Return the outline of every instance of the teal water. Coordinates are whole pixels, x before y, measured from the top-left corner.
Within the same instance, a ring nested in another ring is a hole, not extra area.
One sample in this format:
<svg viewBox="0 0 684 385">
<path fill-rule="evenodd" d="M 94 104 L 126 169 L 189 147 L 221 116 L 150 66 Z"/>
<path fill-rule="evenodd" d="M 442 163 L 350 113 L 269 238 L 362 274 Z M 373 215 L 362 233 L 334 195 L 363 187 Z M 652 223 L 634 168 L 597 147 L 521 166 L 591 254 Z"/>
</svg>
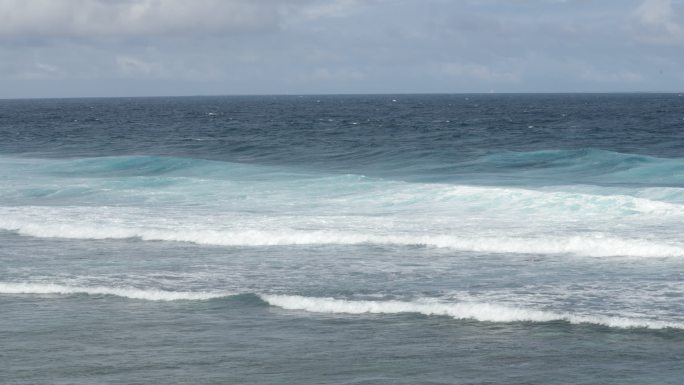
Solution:
<svg viewBox="0 0 684 385">
<path fill-rule="evenodd" d="M 0 382 L 10 384 L 196 384 L 264 383 L 605 384 L 679 383 L 684 373 L 684 228 L 684 162 L 681 132 L 684 127 L 684 99 L 676 95 L 415 95 L 33 100 L 0 101 L 0 364 Z"/>
</svg>

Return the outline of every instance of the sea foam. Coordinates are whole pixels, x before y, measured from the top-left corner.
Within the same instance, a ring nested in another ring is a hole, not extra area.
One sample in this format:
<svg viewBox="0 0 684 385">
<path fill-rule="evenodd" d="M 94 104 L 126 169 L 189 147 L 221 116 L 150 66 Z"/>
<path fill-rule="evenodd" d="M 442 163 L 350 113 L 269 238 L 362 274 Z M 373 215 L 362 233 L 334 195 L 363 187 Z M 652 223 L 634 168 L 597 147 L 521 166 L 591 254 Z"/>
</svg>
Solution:
<svg viewBox="0 0 684 385">
<path fill-rule="evenodd" d="M 289 310 L 297 310 L 315 313 L 344 314 L 356 315 L 367 314 L 403 314 L 412 313 L 430 316 L 447 316 L 455 319 L 497 323 L 532 322 L 538 323 L 560 321 L 572 324 L 593 324 L 616 328 L 677 329 L 684 329 L 684 323 L 641 318 L 567 313 L 531 309 L 490 303 L 467 302 L 447 303 L 432 299 L 419 299 L 412 301 L 385 301 L 351 300 L 293 295 L 258 294 L 259 298 L 269 305 Z M 48 283 L 24 283 L 0 282 L 0 294 L 67 295 L 83 294 L 91 296 L 113 296 L 146 301 L 198 301 L 233 296 L 238 294 L 222 291 L 203 292 L 193 291 L 174 291 L 154 289 L 142 289 L 130 287 L 76 286 Z"/>
<path fill-rule="evenodd" d="M 205 300 L 233 295 L 231 293 L 223 292 L 204 292 L 182 291 L 173 291 L 154 289 L 141 289 L 129 287 L 79 286 L 72 286 L 59 284 L 45 283 L 22 283 L 0 282 L 0 294 L 58 294 L 62 295 L 85 294 L 94 296 L 109 295 L 134 299 L 154 301 L 199 300 Z"/>
<path fill-rule="evenodd" d="M 626 238 L 602 233 L 558 236 L 542 235 L 531 237 L 496 235 L 479 236 L 451 234 L 429 234 L 423 235 L 407 232 L 392 234 L 372 234 L 350 231 L 324 230 L 263 230 L 257 229 L 240 231 L 187 228 L 168 229 L 87 224 L 81 225 L 73 223 L 46 223 L 15 221 L 0 219 L 0 228 L 28 236 L 79 239 L 119 239 L 136 238 L 147 241 L 165 241 L 186 242 L 205 245 L 232 246 L 332 245 L 354 245 L 365 244 L 436 247 L 464 251 L 488 253 L 551 254 L 564 254 L 594 257 L 622 256 L 631 257 L 684 257 L 684 245 L 655 240 Z"/>
<path fill-rule="evenodd" d="M 669 328 L 684 329 L 684 323 L 645 319 L 599 315 L 586 315 L 536 310 L 486 303 L 445 303 L 428 300 L 406 301 L 381 301 L 347 300 L 328 298 L 321 298 L 285 295 L 261 295 L 262 299 L 271 305 L 290 310 L 299 310 L 318 313 L 349 314 L 390 314 L 413 313 L 426 315 L 447 316 L 457 319 L 469 319 L 486 322 L 506 323 L 513 322 L 543 322 L 562 321 L 574 324 L 592 324 L 618 328 L 636 328 L 659 329 Z"/>
</svg>

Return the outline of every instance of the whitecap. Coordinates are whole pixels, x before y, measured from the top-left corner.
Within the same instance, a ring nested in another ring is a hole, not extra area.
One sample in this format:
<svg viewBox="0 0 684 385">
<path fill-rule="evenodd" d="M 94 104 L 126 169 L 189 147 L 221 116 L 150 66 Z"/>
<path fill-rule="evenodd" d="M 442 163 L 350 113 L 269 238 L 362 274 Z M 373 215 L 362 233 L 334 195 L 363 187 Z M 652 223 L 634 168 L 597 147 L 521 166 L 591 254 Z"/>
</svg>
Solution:
<svg viewBox="0 0 684 385">
<path fill-rule="evenodd" d="M 461 320 L 471 319 L 476 321 L 502 323 L 519 322 L 544 322 L 561 321 L 573 324 L 592 324 L 618 328 L 634 328 L 663 329 L 667 328 L 684 329 L 684 323 L 626 317 L 599 315 L 566 313 L 529 309 L 486 303 L 445 303 L 427 299 L 411 301 L 383 301 L 349 300 L 288 295 L 261 295 L 260 297 L 270 305 L 289 310 L 298 310 L 316 313 L 347 314 L 391 314 L 414 313 L 430 316 L 446 316 Z"/>
<path fill-rule="evenodd" d="M 84 294 L 96 296 L 99 295 L 109 295 L 141 300 L 158 301 L 197 300 L 205 300 L 233 295 L 225 292 L 174 291 L 153 289 L 143 289 L 131 287 L 79 286 L 73 286 L 49 283 L 22 283 L 0 282 L 0 294 L 56 294 L 63 295 Z"/>
</svg>

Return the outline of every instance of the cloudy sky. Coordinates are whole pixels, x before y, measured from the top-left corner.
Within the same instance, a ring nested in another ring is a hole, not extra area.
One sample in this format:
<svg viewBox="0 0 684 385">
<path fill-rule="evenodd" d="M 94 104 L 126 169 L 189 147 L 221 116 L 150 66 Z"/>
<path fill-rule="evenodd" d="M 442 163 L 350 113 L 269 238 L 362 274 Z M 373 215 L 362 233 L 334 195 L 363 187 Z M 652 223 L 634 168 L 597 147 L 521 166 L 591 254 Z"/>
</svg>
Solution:
<svg viewBox="0 0 684 385">
<path fill-rule="evenodd" d="M 684 0 L 0 0 L 0 98 L 36 97 L 247 94 L 523 92 L 684 91 Z"/>
</svg>

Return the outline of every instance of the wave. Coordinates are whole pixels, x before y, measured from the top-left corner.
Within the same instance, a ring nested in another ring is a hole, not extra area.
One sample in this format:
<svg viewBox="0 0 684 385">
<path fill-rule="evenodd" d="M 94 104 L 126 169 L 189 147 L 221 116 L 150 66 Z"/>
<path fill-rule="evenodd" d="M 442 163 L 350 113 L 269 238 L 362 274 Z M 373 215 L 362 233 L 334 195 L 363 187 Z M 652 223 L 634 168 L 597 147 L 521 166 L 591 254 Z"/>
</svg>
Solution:
<svg viewBox="0 0 684 385">
<path fill-rule="evenodd" d="M 468 252 L 567 255 L 598 257 L 622 256 L 627 257 L 684 257 L 684 245 L 652 240 L 624 238 L 600 233 L 581 235 L 528 237 L 448 235 L 444 234 L 418 235 L 414 233 L 394 234 L 372 234 L 359 232 L 326 230 L 258 230 L 226 231 L 206 229 L 201 231 L 191 227 L 174 229 L 136 228 L 107 225 L 60 223 L 56 224 L 33 222 L 27 223 L 0 219 L 0 229 L 13 231 L 21 235 L 48 238 L 87 239 L 138 239 L 146 241 L 162 241 L 185 242 L 203 245 L 230 246 L 276 246 L 299 245 L 360 245 L 364 244 L 435 247 Z"/>
<path fill-rule="evenodd" d="M 483 156 L 476 159 L 463 162 L 460 166 L 470 172 L 493 172 L 553 180 L 565 180 L 588 181 L 602 183 L 622 183 L 638 185 L 649 184 L 653 185 L 680 186 L 684 183 L 684 158 L 661 158 L 637 154 L 623 153 L 590 148 L 582 149 L 544 150 L 525 152 L 515 152 L 509 151 L 496 153 Z"/>
<path fill-rule="evenodd" d="M 653 199 L 622 194 L 616 194 L 604 195 L 600 189 L 592 193 L 577 191 L 578 187 L 574 186 L 564 186 L 569 191 L 547 190 L 538 190 L 519 188 L 503 187 L 429 185 L 433 191 L 431 195 L 440 200 L 449 200 L 463 204 L 468 204 L 484 209 L 499 209 L 503 208 L 510 212 L 523 212 L 530 213 L 539 212 L 543 214 L 562 213 L 592 215 L 597 216 L 642 214 L 659 215 L 684 215 L 684 205 Z M 665 192 L 675 196 L 682 192 L 662 189 L 651 189 L 648 193 L 660 199 Z"/>
<path fill-rule="evenodd" d="M 45 176 L 83 178 L 117 178 L 140 177 L 185 177 L 207 179 L 235 179 L 256 177 L 263 179 L 264 175 L 270 176 L 289 173 L 297 174 L 297 170 L 291 168 L 213 160 L 166 156 L 139 155 L 92 157 L 64 159 L 22 158 L 0 156 L 0 169 L 4 167 L 9 170 L 34 173 Z M 309 173 L 299 173 L 305 176 Z"/>
<path fill-rule="evenodd" d="M 269 305 L 288 310 L 298 310 L 316 313 L 345 314 L 355 315 L 366 314 L 397 314 L 412 313 L 430 316 L 446 316 L 461 320 L 470 319 L 483 322 L 508 323 L 517 322 L 534 322 L 538 323 L 560 321 L 576 324 L 590 324 L 601 325 L 615 328 L 684 329 L 684 323 L 637 318 L 597 315 L 587 315 L 536 310 L 496 304 L 471 302 L 450 303 L 440 302 L 434 299 L 422 299 L 411 301 L 385 301 L 351 300 L 293 295 L 263 294 L 251 294 Z M 117 296 L 130 299 L 150 301 L 199 301 L 238 296 L 242 294 L 220 291 L 222 292 L 175 291 L 126 287 L 80 286 L 46 283 L 22 283 L 0 282 L 0 294 L 61 295 Z"/>
<path fill-rule="evenodd" d="M 444 303 L 426 300 L 420 301 L 381 301 L 347 300 L 328 298 L 321 298 L 285 295 L 261 295 L 260 297 L 270 305 L 289 310 L 299 310 L 317 313 L 348 314 L 390 314 L 415 313 L 430 316 L 446 316 L 461 320 L 473 319 L 477 321 L 503 323 L 518 322 L 546 322 L 561 321 L 573 324 L 590 324 L 607 326 L 613 328 L 684 329 L 684 323 L 644 319 L 598 315 L 585 315 L 526 309 L 487 303 Z"/>
<path fill-rule="evenodd" d="M 460 207 L 465 210 L 502 210 L 524 213 L 590 215 L 684 215 L 684 192 L 677 188 L 610 188 L 587 185 L 576 185 L 577 180 L 567 178 L 565 186 L 552 182 L 553 188 L 523 188 L 517 187 L 467 184 L 431 183 L 408 182 L 365 177 L 361 175 L 302 172 L 291 167 L 254 165 L 196 159 L 146 156 L 124 156 L 65 160 L 23 159 L 0 157 L 0 177 L 9 180 L 0 190 L 13 204 L 77 204 L 96 205 L 103 202 L 110 204 L 146 204 L 150 203 L 196 205 L 238 206 L 242 203 L 277 209 L 292 208 L 292 204 L 301 209 L 311 206 L 329 207 L 333 205 L 348 208 L 361 205 L 369 209 L 405 208 L 414 207 L 454 210 Z M 568 153 L 585 153 L 579 150 L 489 155 L 477 161 L 494 170 L 516 173 L 523 179 L 546 169 L 538 164 L 516 167 L 521 160 L 566 158 Z M 683 163 L 681 172 L 665 172 L 669 182 L 684 175 L 684 161 L 653 158 L 646 163 Z M 466 162 L 455 168 L 467 173 L 474 166 Z M 568 175 L 553 171 L 548 177 L 562 180 Z M 619 158 L 631 157 L 623 154 L 594 150 L 589 152 L 609 153 Z M 640 183 L 644 178 L 625 178 L 627 184 Z M 591 156 L 587 155 L 588 169 L 594 170 Z M 490 183 L 499 180 L 490 175 Z M 508 170 L 504 165 L 510 163 Z"/>
<path fill-rule="evenodd" d="M 104 295 L 108 295 L 140 300 L 159 301 L 196 300 L 205 300 L 233 295 L 230 293 L 179 291 L 172 291 L 153 289 L 142 289 L 127 287 L 114 287 L 94 286 L 90 287 L 82 286 L 73 286 L 45 283 L 0 283 L 0 294 L 58 294 L 62 295 L 85 294 L 93 296 Z"/>
<path fill-rule="evenodd" d="M 208 168 L 221 162 L 215 162 L 190 158 L 147 156 L 115 156 L 69 159 L 46 160 L 40 164 L 39 171 L 59 176 L 92 177 L 157 176 L 164 175 L 172 175 L 184 170 L 203 168 Z M 225 163 L 224 168 L 229 165 Z"/>
<path fill-rule="evenodd" d="M 517 322 L 534 322 L 538 323 L 560 321 L 576 324 L 591 324 L 607 326 L 613 328 L 684 329 L 684 323 L 635 318 L 598 315 L 586 315 L 527 309 L 488 303 L 465 302 L 459 303 L 446 303 L 428 299 L 409 301 L 384 301 L 350 300 L 292 295 L 257 294 L 256 296 L 268 305 L 290 310 L 298 310 L 316 313 L 347 314 L 355 315 L 364 314 L 393 314 L 414 313 L 429 316 L 446 316 L 461 320 L 470 319 L 483 322 L 508 323 Z M 225 292 L 172 291 L 153 289 L 141 289 L 129 287 L 79 286 L 45 283 L 16 283 L 0 282 L 0 294 L 65 295 L 82 294 L 92 296 L 114 296 L 138 300 L 155 301 L 198 301 L 237 296 L 240 294 Z"/>
<path fill-rule="evenodd" d="M 222 246 L 343 245 L 369 244 L 434 247 L 484 253 L 559 254 L 590 256 L 684 257 L 684 243 L 676 234 L 684 214 L 684 190 L 677 188 L 656 188 L 640 189 L 573 185 L 529 189 L 500 186 L 476 186 L 439 183 L 413 183 L 350 175 L 292 173 L 287 167 L 272 167 L 180 158 L 124 157 L 65 160 L 26 160 L 0 157 L 0 162 L 15 161 L 52 174 L 44 180 L 6 166 L 0 169 L 14 176 L 0 191 L 10 205 L 0 208 L 0 229 L 36 237 L 83 239 L 138 239 L 148 241 L 170 241 Z M 595 150 L 558 150 L 490 156 L 486 162 L 551 164 L 572 163 L 580 158 L 590 162 L 602 158 L 612 159 L 623 165 L 663 164 L 681 162 L 674 158 L 669 160 Z M 131 178 L 100 178 L 72 181 L 57 176 L 60 172 L 103 176 L 140 175 L 187 175 L 170 187 L 155 177 Z M 521 166 L 525 173 L 534 172 L 535 167 Z"/>
<path fill-rule="evenodd" d="M 455 174 L 466 177 L 481 173 L 492 173 L 506 175 L 527 180 L 540 179 L 550 181 L 566 181 L 602 183 L 623 183 L 639 185 L 650 184 L 671 186 L 684 184 L 684 158 L 661 158 L 637 154 L 623 153 L 591 148 L 582 149 L 561 149 L 520 152 L 505 151 L 481 156 L 475 159 L 457 160 L 447 163 L 443 161 L 429 166 L 437 169 L 444 168 L 446 180 L 450 180 Z M 249 178 L 266 174 L 274 175 L 282 173 L 287 174 L 316 175 L 320 173 L 303 172 L 301 168 L 278 166 L 255 165 L 223 161 L 176 157 L 136 155 L 138 156 L 115 156 L 46 161 L 41 168 L 42 171 L 64 176 L 184 176 L 208 178 Z M 406 170 L 410 180 L 412 174 L 410 170 Z M 402 158 L 399 163 L 408 163 Z M 383 170 L 376 170 L 381 175 Z"/>
<path fill-rule="evenodd" d="M 684 186 L 684 158 L 662 158 L 637 154 L 623 153 L 591 148 L 577 149 L 556 149 L 524 152 L 504 151 L 467 159 L 433 159 L 428 163 L 416 168 L 415 163 L 425 162 L 424 158 L 412 161 L 405 158 L 405 154 L 394 162 L 384 166 L 389 170 L 387 174 L 402 180 L 421 180 L 421 174 L 430 173 L 432 182 L 475 179 L 490 184 L 497 184 L 497 179 L 504 176 L 538 185 L 545 181 L 555 185 L 559 183 L 614 184 L 676 186 Z M 19 168 L 50 175 L 66 177 L 139 177 L 178 176 L 225 179 L 244 178 L 248 179 L 290 174 L 304 177 L 325 175 L 302 166 L 261 165 L 215 160 L 166 156 L 134 155 L 130 156 L 114 156 L 65 159 L 43 159 L 0 157 L 0 165 L 7 164 L 13 169 Z M 384 175 L 383 167 L 375 170 L 371 167 L 365 170 L 379 177 Z M 488 183 L 482 178 L 487 175 L 491 177 Z"/>
</svg>

